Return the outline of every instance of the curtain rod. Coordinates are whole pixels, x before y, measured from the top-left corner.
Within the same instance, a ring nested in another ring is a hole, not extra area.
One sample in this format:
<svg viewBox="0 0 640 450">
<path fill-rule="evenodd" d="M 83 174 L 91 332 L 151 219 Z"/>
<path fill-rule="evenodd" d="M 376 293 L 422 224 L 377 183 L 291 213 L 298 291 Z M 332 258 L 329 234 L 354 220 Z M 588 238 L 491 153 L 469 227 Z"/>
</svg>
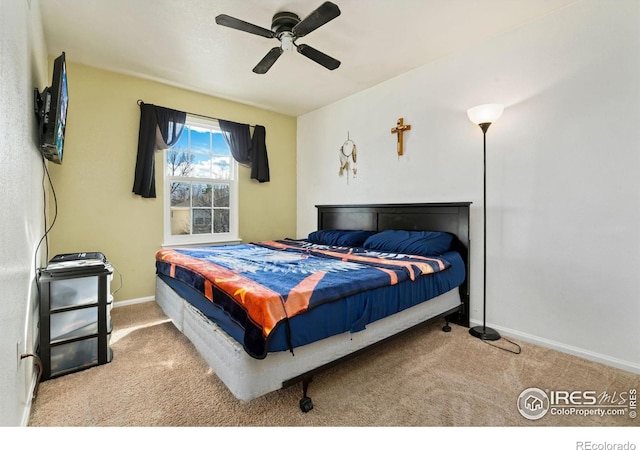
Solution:
<svg viewBox="0 0 640 450">
<path fill-rule="evenodd" d="M 228 120 L 226 119 L 222 119 L 210 116 L 195 113 L 187 112 L 185 111 L 186 114 L 198 117 L 215 120 Z M 138 106 L 144 104 L 144 100 L 138 99 L 137 102 Z M 255 128 L 255 125 L 249 125 L 250 128 Z"/>
</svg>

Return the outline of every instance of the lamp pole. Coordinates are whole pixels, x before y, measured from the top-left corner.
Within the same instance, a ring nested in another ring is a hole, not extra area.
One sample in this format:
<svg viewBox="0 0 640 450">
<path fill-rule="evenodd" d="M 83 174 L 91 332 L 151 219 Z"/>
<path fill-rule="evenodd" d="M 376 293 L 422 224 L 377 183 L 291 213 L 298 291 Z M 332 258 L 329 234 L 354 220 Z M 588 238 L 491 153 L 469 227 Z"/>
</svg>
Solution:
<svg viewBox="0 0 640 450">
<path fill-rule="evenodd" d="M 478 106 L 467 111 L 470 120 L 480 126 L 483 133 L 483 322 L 482 326 L 477 326 L 470 328 L 469 333 L 473 336 L 485 340 L 494 341 L 501 338 L 500 334 L 495 330 L 486 326 L 486 303 L 487 269 L 487 224 L 486 191 L 486 134 L 491 123 L 499 118 L 502 113 L 503 109 L 502 105 L 491 104 Z"/>
</svg>

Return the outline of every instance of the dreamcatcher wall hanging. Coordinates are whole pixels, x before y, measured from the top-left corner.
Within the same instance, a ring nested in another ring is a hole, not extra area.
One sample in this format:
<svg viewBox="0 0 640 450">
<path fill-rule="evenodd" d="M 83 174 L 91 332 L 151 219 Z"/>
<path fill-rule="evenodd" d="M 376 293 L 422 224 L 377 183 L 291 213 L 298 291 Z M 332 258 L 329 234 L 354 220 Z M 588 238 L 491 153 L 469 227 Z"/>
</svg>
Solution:
<svg viewBox="0 0 640 450">
<path fill-rule="evenodd" d="M 342 145 L 340 149 L 339 155 L 340 163 L 339 176 L 342 176 L 346 174 L 347 180 L 348 184 L 350 171 L 355 179 L 357 172 L 357 148 L 354 142 L 350 138 L 348 133 L 347 139 Z"/>
</svg>

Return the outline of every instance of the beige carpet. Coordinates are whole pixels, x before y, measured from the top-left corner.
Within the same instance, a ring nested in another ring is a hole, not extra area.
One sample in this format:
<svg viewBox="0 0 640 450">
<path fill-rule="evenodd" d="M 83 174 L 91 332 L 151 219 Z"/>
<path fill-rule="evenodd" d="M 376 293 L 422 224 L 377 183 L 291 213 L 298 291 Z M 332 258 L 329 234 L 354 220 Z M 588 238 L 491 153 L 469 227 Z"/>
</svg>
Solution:
<svg viewBox="0 0 640 450">
<path fill-rule="evenodd" d="M 438 323 L 410 332 L 374 350 L 316 376 L 310 385 L 309 395 L 313 399 L 314 409 L 305 415 L 297 406 L 303 389 L 299 385 L 268 394 L 251 402 L 241 402 L 235 399 L 200 357 L 187 339 L 169 323 L 155 302 L 116 308 L 112 311 L 114 359 L 111 363 L 41 383 L 32 407 L 29 426 L 34 427 L 67 426 L 164 426 L 168 427 L 189 426 L 464 426 L 639 426 L 640 420 L 625 416 L 561 416 L 549 414 L 535 421 L 524 418 L 517 409 L 517 398 L 524 389 L 534 387 L 544 390 L 592 390 L 613 394 L 640 388 L 640 376 L 533 345 L 522 343 L 522 354 L 516 355 L 492 347 L 468 334 L 467 329 L 455 326 L 450 334 L 442 332 Z"/>
</svg>

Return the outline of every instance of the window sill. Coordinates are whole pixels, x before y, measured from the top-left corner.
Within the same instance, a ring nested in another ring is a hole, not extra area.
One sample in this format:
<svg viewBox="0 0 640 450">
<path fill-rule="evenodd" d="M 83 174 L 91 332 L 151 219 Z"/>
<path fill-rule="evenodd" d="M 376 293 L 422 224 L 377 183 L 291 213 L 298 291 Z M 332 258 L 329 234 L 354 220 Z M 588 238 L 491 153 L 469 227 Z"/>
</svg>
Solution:
<svg viewBox="0 0 640 450">
<path fill-rule="evenodd" d="M 183 247 L 200 247 L 205 246 L 228 245 L 232 245 L 242 243 L 242 238 L 224 238 L 226 239 L 214 240 L 203 240 L 201 241 L 197 240 L 171 241 L 162 243 L 162 248 Z"/>
</svg>

